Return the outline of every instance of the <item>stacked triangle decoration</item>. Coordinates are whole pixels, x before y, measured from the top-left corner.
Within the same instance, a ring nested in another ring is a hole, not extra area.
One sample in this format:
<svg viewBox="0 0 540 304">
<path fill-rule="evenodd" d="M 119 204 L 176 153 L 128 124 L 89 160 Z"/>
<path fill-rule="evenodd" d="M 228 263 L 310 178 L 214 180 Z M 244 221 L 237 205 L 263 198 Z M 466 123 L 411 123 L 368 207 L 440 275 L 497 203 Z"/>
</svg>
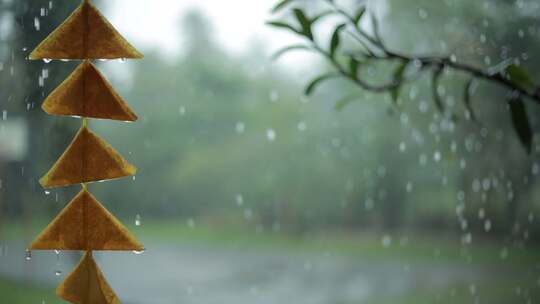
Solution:
<svg viewBox="0 0 540 304">
<path fill-rule="evenodd" d="M 145 249 L 120 222 L 110 213 L 84 188 L 60 213 L 31 244 L 29 249 L 34 250 L 127 250 L 142 251 Z"/>
<path fill-rule="evenodd" d="M 118 298 L 107 282 L 92 256 L 92 252 L 86 252 L 84 256 L 72 273 L 70 273 L 57 289 L 56 292 L 59 297 L 72 303 L 81 304 L 119 304 L 120 302 Z"/>
<path fill-rule="evenodd" d="M 72 303 L 81 304 L 119 304 L 119 300 L 109 285 L 93 259 L 92 250 L 105 250 L 143 251 L 144 247 L 111 213 L 88 192 L 86 183 L 106 180 L 129 176 L 136 174 L 136 168 L 125 160 L 115 149 L 88 128 L 87 118 L 93 118 L 126 121 L 136 121 L 137 117 L 127 104 L 114 90 L 110 84 L 92 63 L 91 59 L 142 58 L 141 54 L 122 37 L 89 0 L 82 0 L 81 5 L 30 54 L 29 59 L 71 59 L 84 61 L 45 99 L 42 107 L 45 112 L 53 115 L 82 117 L 82 126 L 70 144 L 53 166 L 39 181 L 44 188 L 50 188 L 81 184 L 82 189 L 29 246 L 27 250 L 78 250 L 85 251 L 85 255 L 74 271 L 69 274 L 57 290 L 58 296 Z"/>
<path fill-rule="evenodd" d="M 125 40 L 100 12 L 88 1 L 83 1 L 83 3 L 56 29 L 43 41 L 36 48 L 29 56 L 30 59 L 106 59 L 129 58 L 141 58 L 144 56 Z"/>
<path fill-rule="evenodd" d="M 45 112 L 52 115 L 64 115 L 128 121 L 136 121 L 137 117 L 122 98 L 116 93 L 110 84 L 90 61 L 86 60 L 76 68 L 74 72 L 55 89 L 45 100 L 42 107 Z"/>
<path fill-rule="evenodd" d="M 89 182 L 113 179 L 133 175 L 136 173 L 136 168 L 125 160 L 115 149 L 85 126 L 83 126 L 79 131 L 67 149 L 46 175 L 40 179 L 40 184 L 46 188 L 51 188 Z"/>
</svg>

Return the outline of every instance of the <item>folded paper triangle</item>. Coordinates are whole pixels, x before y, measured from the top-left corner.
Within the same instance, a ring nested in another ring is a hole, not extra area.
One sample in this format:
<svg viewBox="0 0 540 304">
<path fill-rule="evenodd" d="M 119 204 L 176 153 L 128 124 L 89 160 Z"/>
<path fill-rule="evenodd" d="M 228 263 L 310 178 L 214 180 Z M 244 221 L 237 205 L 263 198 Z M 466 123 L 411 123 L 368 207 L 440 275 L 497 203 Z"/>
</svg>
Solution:
<svg viewBox="0 0 540 304">
<path fill-rule="evenodd" d="M 86 252 L 82 259 L 76 267 L 73 272 L 71 272 L 56 290 L 57 295 L 63 299 L 72 303 L 79 304 L 119 304 L 120 302 L 117 296 L 107 282 L 103 274 L 94 260 L 91 252 Z"/>
<path fill-rule="evenodd" d="M 144 247 L 135 238 L 124 226 L 87 191 L 83 189 L 40 234 L 29 246 L 28 250 L 126 250 L 143 251 Z"/>
<path fill-rule="evenodd" d="M 84 1 L 67 19 L 44 40 L 43 40 L 29 56 L 30 59 L 104 59 L 127 58 L 141 58 L 144 56 L 125 40 L 101 13 L 88 1 Z"/>
<path fill-rule="evenodd" d="M 45 100 L 42 107 L 47 114 L 77 116 L 128 121 L 135 121 L 137 117 L 122 98 L 117 94 L 109 83 L 91 62 L 85 61 L 77 67 L 74 72 L 55 89 Z"/>
<path fill-rule="evenodd" d="M 45 176 L 40 179 L 40 184 L 45 188 L 51 188 L 96 181 L 112 179 L 133 175 L 136 173 L 136 168 L 130 164 L 115 150 L 109 144 L 92 132 L 84 125 L 79 131 L 69 146 Z"/>
</svg>

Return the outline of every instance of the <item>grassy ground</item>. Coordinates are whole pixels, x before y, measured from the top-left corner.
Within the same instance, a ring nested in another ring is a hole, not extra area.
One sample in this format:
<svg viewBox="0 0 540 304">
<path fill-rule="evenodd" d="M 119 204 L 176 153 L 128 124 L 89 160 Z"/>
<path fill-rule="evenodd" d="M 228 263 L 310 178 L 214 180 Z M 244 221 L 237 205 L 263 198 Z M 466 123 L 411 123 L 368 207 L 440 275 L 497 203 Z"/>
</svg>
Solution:
<svg viewBox="0 0 540 304">
<path fill-rule="evenodd" d="M 540 248 L 532 246 L 519 249 L 503 244 L 499 241 L 476 238 L 471 244 L 461 245 L 459 237 L 421 234 L 409 232 L 398 235 L 390 234 L 391 240 L 389 246 L 383 246 L 382 241 L 383 233 L 358 233 L 339 231 L 309 234 L 300 236 L 270 231 L 259 231 L 255 228 L 227 226 L 227 228 L 188 222 L 184 220 L 172 220 L 160 221 L 144 220 L 142 226 L 138 227 L 129 222 L 125 222 L 130 230 L 145 244 L 169 244 L 197 246 L 215 246 L 219 248 L 226 248 L 268 252 L 273 250 L 298 254 L 335 254 L 377 263 L 397 262 L 407 265 L 443 264 L 448 265 L 465 265 L 488 273 L 485 280 L 466 282 L 461 281 L 455 282 L 438 290 L 426 290 L 421 284 L 398 297 L 381 295 L 367 302 L 371 304 L 475 303 L 478 297 L 482 303 L 530 303 L 540 300 L 540 280 L 538 266 L 540 262 Z M 55 298 L 53 290 L 36 288 L 21 282 L 13 282 L 0 278 L 0 303 L 43 303 L 61 303 Z M 39 232 L 44 226 L 45 220 L 23 229 L 21 224 L 3 225 L 3 238 L 19 238 Z"/>
<path fill-rule="evenodd" d="M 18 282 L 0 278 L 0 303 L 19 304 L 28 304 L 33 303 L 38 304 L 65 303 L 56 297 L 53 289 L 43 288 L 24 282 Z"/>
<path fill-rule="evenodd" d="M 536 245 L 520 248 L 513 247 L 505 244 L 498 240 L 478 239 L 467 245 L 462 245 L 458 235 L 441 235 L 412 232 L 401 232 L 396 235 L 378 232 L 327 231 L 301 235 L 295 235 L 270 231 L 258 231 L 252 228 L 228 226 L 226 228 L 209 225 L 197 225 L 191 226 L 184 221 L 145 221 L 141 227 L 131 227 L 132 231 L 143 241 L 157 241 L 171 244 L 182 244 L 189 243 L 223 247 L 240 248 L 247 250 L 284 250 L 302 252 L 317 252 L 325 254 L 341 254 L 366 259 L 379 260 L 396 259 L 400 261 L 412 263 L 417 262 L 451 262 L 481 265 L 506 265 L 510 267 L 535 265 L 540 262 L 540 246 Z M 389 246 L 383 246 L 382 240 L 386 235 L 390 236 L 390 242 Z"/>
</svg>

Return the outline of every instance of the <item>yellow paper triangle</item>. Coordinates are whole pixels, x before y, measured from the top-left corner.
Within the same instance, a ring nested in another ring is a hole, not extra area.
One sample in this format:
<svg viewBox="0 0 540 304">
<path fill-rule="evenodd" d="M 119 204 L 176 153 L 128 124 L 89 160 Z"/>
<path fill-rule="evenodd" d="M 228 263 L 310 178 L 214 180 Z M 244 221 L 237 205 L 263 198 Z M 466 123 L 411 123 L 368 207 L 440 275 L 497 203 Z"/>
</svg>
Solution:
<svg viewBox="0 0 540 304">
<path fill-rule="evenodd" d="M 127 58 L 143 58 L 142 54 L 126 41 L 97 9 L 97 8 L 88 1 L 84 1 L 67 19 L 44 40 L 43 40 L 29 56 L 30 59 L 104 59 Z"/>
<path fill-rule="evenodd" d="M 85 61 L 76 68 L 74 72 L 55 89 L 45 100 L 42 107 L 47 114 L 76 116 L 129 121 L 136 121 L 137 117 L 122 98 L 117 94 L 109 83 L 91 62 Z"/>
<path fill-rule="evenodd" d="M 28 250 L 129 250 L 142 251 L 144 248 L 118 219 L 117 219 L 86 190 L 82 190 L 40 234 L 29 246 Z"/>
<path fill-rule="evenodd" d="M 51 188 L 96 181 L 112 179 L 133 175 L 136 173 L 136 168 L 125 160 L 118 152 L 102 139 L 92 132 L 84 125 L 79 131 L 72 142 L 45 176 L 40 179 L 40 184 L 45 188 Z"/>
<path fill-rule="evenodd" d="M 71 272 L 56 290 L 57 295 L 63 299 L 72 303 L 79 304 L 119 304 L 120 302 L 118 298 L 106 280 L 103 274 L 94 260 L 91 252 L 86 252 L 82 259 L 76 267 L 73 272 Z"/>
</svg>

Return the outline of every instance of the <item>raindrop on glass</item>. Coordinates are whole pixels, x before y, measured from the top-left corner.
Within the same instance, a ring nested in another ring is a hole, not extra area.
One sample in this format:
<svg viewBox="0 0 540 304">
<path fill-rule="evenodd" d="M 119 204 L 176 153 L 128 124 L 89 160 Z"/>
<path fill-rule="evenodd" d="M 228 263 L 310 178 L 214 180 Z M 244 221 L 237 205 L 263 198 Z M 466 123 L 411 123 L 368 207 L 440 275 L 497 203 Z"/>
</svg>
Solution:
<svg viewBox="0 0 540 304">
<path fill-rule="evenodd" d="M 441 159 L 441 153 L 439 151 L 435 151 L 434 154 L 433 158 L 435 162 L 439 162 Z"/>
<path fill-rule="evenodd" d="M 145 252 L 145 250 L 139 250 L 141 251 L 135 250 L 132 251 L 132 252 L 137 255 L 139 255 Z"/>
<path fill-rule="evenodd" d="M 307 126 L 305 122 L 303 121 L 299 122 L 297 125 L 297 129 L 302 132 L 306 130 L 307 128 Z"/>
<path fill-rule="evenodd" d="M 383 236 L 381 240 L 382 246 L 386 248 L 390 246 L 392 241 L 392 238 L 388 235 L 384 235 L 386 236 Z"/>
<path fill-rule="evenodd" d="M 26 250 L 25 253 L 25 259 L 26 261 L 30 261 L 32 259 L 32 255 L 30 250 Z"/>
<path fill-rule="evenodd" d="M 138 214 L 137 213 L 135 220 L 135 224 L 136 226 L 140 226 L 141 224 L 141 216 Z"/>
<path fill-rule="evenodd" d="M 427 19 L 428 15 L 428 13 L 425 9 L 421 8 L 418 10 L 418 14 L 421 19 Z"/>
<path fill-rule="evenodd" d="M 245 129 L 245 124 L 242 122 L 237 122 L 235 126 L 235 128 L 236 132 L 240 134 L 244 133 Z"/>
<path fill-rule="evenodd" d="M 237 194 L 235 197 L 235 200 L 238 206 L 241 206 L 243 204 L 244 200 L 242 195 L 241 194 Z"/>
<path fill-rule="evenodd" d="M 504 259 L 503 260 L 507 258 L 509 254 L 509 252 L 508 248 L 504 247 L 503 250 L 502 248 L 499 254 L 500 259 Z"/>
<path fill-rule="evenodd" d="M 272 142 L 273 141 L 275 140 L 276 136 L 276 132 L 272 129 L 267 129 L 266 134 L 267 139 Z"/>
<path fill-rule="evenodd" d="M 484 223 L 484 229 L 487 233 L 488 232 L 491 230 L 491 222 L 490 220 L 486 220 Z"/>
<path fill-rule="evenodd" d="M 38 17 L 35 17 L 34 20 L 34 26 L 37 32 L 38 31 L 40 30 L 40 21 Z"/>
<path fill-rule="evenodd" d="M 46 63 L 49 63 L 53 60 L 49 58 L 45 58 L 42 60 Z"/>
<path fill-rule="evenodd" d="M 60 276 L 62 273 L 62 271 L 60 270 L 55 270 L 55 274 L 56 276 Z"/>
</svg>

